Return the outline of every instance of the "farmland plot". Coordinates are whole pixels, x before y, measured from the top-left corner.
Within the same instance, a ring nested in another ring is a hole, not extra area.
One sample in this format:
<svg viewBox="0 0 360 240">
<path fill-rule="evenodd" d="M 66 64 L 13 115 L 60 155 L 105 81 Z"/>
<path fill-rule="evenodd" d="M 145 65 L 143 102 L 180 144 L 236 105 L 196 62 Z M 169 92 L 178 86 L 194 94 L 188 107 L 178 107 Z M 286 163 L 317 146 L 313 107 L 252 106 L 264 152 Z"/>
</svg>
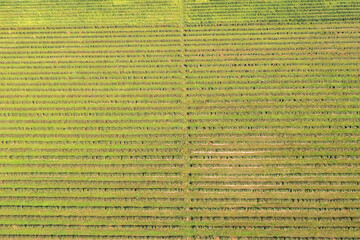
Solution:
<svg viewBox="0 0 360 240">
<path fill-rule="evenodd" d="M 18 0 L 0 2 L 0 239 L 360 239 L 360 133 L 359 129 L 360 111 L 359 45 L 360 35 L 360 1 L 326 0 L 236 0 L 61 0 Z"/>
</svg>

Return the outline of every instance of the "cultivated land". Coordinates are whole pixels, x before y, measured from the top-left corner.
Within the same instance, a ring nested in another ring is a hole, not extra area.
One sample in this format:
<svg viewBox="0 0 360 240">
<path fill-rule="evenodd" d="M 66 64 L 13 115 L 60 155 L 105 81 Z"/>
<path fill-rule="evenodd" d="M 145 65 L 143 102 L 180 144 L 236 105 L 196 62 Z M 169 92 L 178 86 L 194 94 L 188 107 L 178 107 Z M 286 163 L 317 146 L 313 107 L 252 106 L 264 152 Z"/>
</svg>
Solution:
<svg viewBox="0 0 360 240">
<path fill-rule="evenodd" d="M 360 71 L 360 1 L 327 0 L 98 0 L 13 0 L 0 3 L 0 239 L 360 239 L 360 124 Z"/>
</svg>

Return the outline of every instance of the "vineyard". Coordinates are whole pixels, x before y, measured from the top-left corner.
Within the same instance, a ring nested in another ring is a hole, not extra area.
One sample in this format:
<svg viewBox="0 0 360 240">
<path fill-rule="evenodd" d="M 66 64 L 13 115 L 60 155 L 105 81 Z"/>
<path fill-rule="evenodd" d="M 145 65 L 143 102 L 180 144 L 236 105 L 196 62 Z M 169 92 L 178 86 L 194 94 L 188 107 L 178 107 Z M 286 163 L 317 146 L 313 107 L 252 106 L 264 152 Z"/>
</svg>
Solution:
<svg viewBox="0 0 360 240">
<path fill-rule="evenodd" d="M 0 239 L 139 239 L 214 239 L 351 240 L 360 239 L 360 0 L 10 0 L 0 1 Z"/>
</svg>

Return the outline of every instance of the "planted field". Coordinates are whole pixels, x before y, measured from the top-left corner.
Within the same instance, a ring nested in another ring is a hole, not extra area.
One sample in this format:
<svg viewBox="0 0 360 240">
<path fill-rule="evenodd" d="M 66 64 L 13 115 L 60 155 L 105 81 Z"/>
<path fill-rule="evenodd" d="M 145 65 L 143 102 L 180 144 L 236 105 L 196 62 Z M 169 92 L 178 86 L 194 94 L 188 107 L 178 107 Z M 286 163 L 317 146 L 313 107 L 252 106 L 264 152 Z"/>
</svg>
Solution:
<svg viewBox="0 0 360 240">
<path fill-rule="evenodd" d="M 0 239 L 293 239 L 360 239 L 360 5 L 360 1 L 328 0 L 95 0 L 17 0 L 0 2 Z"/>
</svg>

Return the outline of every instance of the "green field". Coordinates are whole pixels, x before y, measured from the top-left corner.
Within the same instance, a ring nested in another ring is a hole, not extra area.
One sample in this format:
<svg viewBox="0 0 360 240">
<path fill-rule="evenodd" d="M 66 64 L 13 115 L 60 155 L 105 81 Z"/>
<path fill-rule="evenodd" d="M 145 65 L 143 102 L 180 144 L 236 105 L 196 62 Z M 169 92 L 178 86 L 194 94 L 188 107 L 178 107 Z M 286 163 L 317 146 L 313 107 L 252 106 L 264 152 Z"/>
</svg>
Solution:
<svg viewBox="0 0 360 240">
<path fill-rule="evenodd" d="M 356 240 L 360 236 L 360 0 L 41 0 L 0 0 L 0 239 L 230 239 Z"/>
</svg>

